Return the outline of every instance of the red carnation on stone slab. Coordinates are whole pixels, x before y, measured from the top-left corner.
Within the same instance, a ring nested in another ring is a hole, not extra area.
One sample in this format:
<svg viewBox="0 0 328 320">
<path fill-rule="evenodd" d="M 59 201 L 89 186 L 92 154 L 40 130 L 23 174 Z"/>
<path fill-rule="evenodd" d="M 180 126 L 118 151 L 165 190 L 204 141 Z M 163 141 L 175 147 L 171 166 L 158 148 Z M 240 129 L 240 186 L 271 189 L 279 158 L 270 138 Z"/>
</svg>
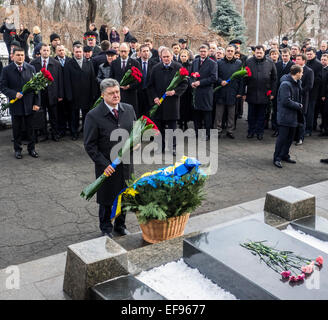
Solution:
<svg viewBox="0 0 328 320">
<path fill-rule="evenodd" d="M 252 73 L 249 67 L 245 67 L 245 69 L 247 72 L 247 76 L 250 77 L 252 76 Z"/>
<path fill-rule="evenodd" d="M 189 73 L 187 69 L 182 67 L 182 69 L 181 67 L 179 71 L 180 75 L 181 76 L 189 76 Z"/>
<path fill-rule="evenodd" d="M 323 258 L 324 257 L 320 256 L 316 258 L 316 261 L 319 266 L 322 266 L 323 264 Z"/>
</svg>

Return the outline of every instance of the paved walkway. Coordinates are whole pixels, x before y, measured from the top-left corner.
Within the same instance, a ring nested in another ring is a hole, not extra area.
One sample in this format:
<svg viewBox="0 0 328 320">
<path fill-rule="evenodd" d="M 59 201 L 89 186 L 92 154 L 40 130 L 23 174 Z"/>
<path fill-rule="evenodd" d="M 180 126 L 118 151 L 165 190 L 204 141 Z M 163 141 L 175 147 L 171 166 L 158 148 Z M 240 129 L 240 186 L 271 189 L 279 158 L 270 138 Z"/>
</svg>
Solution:
<svg viewBox="0 0 328 320">
<path fill-rule="evenodd" d="M 38 160 L 28 156 L 25 147 L 22 160 L 15 160 L 13 153 L 11 139 L 11 130 L 0 131 L 0 269 L 10 265 L 17 264 L 64 252 L 68 245 L 100 236 L 98 228 L 98 210 L 94 199 L 89 202 L 81 199 L 79 195 L 82 189 L 94 179 L 94 171 L 92 162 L 84 151 L 82 140 L 73 142 L 68 137 L 57 143 L 50 141 L 37 144 L 37 150 L 41 156 Z M 304 145 L 297 147 L 293 146 L 291 154 L 297 161 L 296 165 L 288 164 L 281 170 L 271 165 L 275 139 L 271 137 L 271 130 L 266 131 L 263 141 L 246 140 L 247 121 L 239 120 L 235 141 L 224 137 L 219 140 L 218 158 L 219 166 L 218 172 L 209 178 L 207 185 L 207 199 L 195 213 L 195 215 L 230 207 L 245 202 L 264 197 L 267 191 L 290 185 L 300 187 L 323 181 L 328 179 L 328 166 L 320 163 L 320 158 L 328 156 L 327 138 L 311 137 L 307 139 Z M 133 233 L 140 229 L 133 214 L 127 216 L 127 226 Z M 163 166 L 161 165 L 139 165 L 135 167 L 136 175 Z"/>
</svg>

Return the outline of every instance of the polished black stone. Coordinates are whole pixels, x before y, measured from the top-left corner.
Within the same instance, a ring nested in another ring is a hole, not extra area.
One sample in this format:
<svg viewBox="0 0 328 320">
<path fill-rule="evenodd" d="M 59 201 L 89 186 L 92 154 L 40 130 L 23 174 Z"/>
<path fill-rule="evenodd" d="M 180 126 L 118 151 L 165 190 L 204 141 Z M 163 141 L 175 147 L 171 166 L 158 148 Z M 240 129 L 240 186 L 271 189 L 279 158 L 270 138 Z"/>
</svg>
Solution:
<svg viewBox="0 0 328 320">
<path fill-rule="evenodd" d="M 321 255 L 326 263 L 328 259 L 328 255 L 276 229 L 258 221 L 250 219 L 239 223 L 215 229 L 191 238 L 184 240 L 183 256 L 186 263 L 195 268 L 218 285 L 233 294 L 239 299 L 247 300 L 258 299 L 280 299 L 284 300 L 315 299 L 328 299 L 328 267 L 324 264 L 320 271 L 316 269 L 304 282 L 293 284 L 282 280 L 281 275 L 271 269 L 256 256 L 239 244 L 246 242 L 267 240 L 267 244 L 282 250 L 289 250 L 299 255 L 313 259 Z"/>
<path fill-rule="evenodd" d="M 317 216 L 311 216 L 299 219 L 292 222 L 291 221 L 291 226 L 296 229 L 302 231 L 307 234 L 311 235 L 319 239 L 324 241 L 328 241 L 328 220 L 322 217 L 315 215 Z"/>
<path fill-rule="evenodd" d="M 142 282 L 130 275 L 108 281 L 97 285 L 91 288 L 90 296 L 92 300 L 165 300 L 165 298 Z"/>
</svg>

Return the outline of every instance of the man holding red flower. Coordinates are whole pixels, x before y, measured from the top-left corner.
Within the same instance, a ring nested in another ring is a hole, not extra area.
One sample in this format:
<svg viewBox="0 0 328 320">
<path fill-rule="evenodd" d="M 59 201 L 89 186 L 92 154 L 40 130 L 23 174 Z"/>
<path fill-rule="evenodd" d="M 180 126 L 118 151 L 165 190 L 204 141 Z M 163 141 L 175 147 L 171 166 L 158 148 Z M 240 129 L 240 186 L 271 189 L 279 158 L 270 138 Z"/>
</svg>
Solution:
<svg viewBox="0 0 328 320">
<path fill-rule="evenodd" d="M 41 91 L 41 105 L 44 110 L 45 132 L 45 136 L 44 140 L 48 140 L 48 133 L 46 119 L 47 112 L 48 112 L 50 125 L 51 125 L 51 136 L 54 141 L 59 141 L 58 128 L 58 123 L 57 106 L 58 102 L 62 101 L 64 97 L 63 74 L 62 68 L 60 63 L 55 59 L 50 56 L 50 47 L 46 44 L 42 44 L 40 51 L 41 56 L 33 60 L 31 63 L 35 68 L 37 72 L 44 70 L 44 75 L 51 81 L 52 79 L 52 84 L 45 89 L 46 90 Z"/>
</svg>

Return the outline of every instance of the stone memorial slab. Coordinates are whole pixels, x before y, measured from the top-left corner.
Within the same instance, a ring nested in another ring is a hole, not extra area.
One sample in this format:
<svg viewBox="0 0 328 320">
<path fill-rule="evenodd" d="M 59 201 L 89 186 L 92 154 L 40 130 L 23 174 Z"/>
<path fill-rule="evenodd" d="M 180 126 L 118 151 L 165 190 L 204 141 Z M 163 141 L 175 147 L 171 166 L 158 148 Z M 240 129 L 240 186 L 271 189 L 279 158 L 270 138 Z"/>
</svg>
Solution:
<svg viewBox="0 0 328 320">
<path fill-rule="evenodd" d="M 328 255 L 276 229 L 258 221 L 250 219 L 245 221 L 216 229 L 184 240 L 183 256 L 186 263 L 192 267 L 196 268 L 219 286 L 230 292 L 238 298 L 244 300 L 263 299 L 300 300 L 313 300 L 328 299 L 328 268 L 326 263 Z M 267 244 L 275 247 L 280 250 L 289 250 L 299 255 L 313 259 L 321 255 L 324 260 L 324 264 L 320 271 L 316 267 L 314 272 L 301 283 L 294 284 L 284 281 L 279 274 L 260 261 L 259 257 L 254 255 L 248 250 L 239 245 L 249 241 L 262 241 L 267 239 Z"/>
<path fill-rule="evenodd" d="M 89 288 L 99 283 L 128 274 L 127 267 L 127 259 L 126 250 L 124 249 L 113 240 L 106 236 L 68 246 L 63 289 L 72 299 L 89 299 Z"/>
<path fill-rule="evenodd" d="M 264 210 L 267 212 L 275 214 L 281 217 L 290 221 L 315 214 L 315 196 L 312 195 L 302 190 L 290 186 L 287 187 L 267 192 L 265 201 Z"/>
<path fill-rule="evenodd" d="M 166 300 L 164 297 L 148 286 L 133 276 L 129 275 L 130 276 L 125 276 L 102 283 L 95 286 L 90 289 L 91 291 L 90 296 L 92 300 Z"/>
<path fill-rule="evenodd" d="M 315 216 L 311 216 L 299 219 L 291 222 L 291 226 L 297 230 L 303 231 L 305 233 L 324 241 L 328 241 L 328 220 L 325 218 L 317 215 Z"/>
</svg>

